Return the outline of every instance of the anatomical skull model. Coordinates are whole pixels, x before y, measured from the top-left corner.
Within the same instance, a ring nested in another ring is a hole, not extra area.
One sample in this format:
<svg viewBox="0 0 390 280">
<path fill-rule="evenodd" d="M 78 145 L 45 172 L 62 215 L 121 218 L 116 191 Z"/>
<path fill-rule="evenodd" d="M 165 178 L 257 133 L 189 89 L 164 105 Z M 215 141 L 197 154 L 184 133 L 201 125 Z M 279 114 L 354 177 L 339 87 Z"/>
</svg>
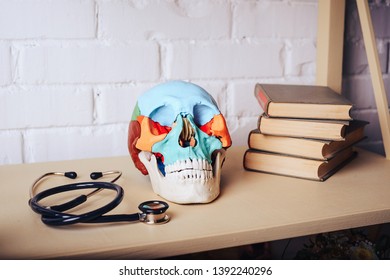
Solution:
<svg viewBox="0 0 390 280">
<path fill-rule="evenodd" d="M 220 180 L 222 164 L 225 157 L 225 149 L 231 146 L 231 140 L 225 120 L 212 97 L 202 88 L 194 84 L 181 81 L 171 81 L 157 86 L 147 91 L 140 96 L 134 109 L 132 119 L 129 125 L 128 140 L 129 152 L 136 167 L 145 175 L 149 174 L 153 190 L 162 197 L 172 202 L 184 204 L 189 203 L 207 203 L 212 201 L 220 194 Z"/>
</svg>

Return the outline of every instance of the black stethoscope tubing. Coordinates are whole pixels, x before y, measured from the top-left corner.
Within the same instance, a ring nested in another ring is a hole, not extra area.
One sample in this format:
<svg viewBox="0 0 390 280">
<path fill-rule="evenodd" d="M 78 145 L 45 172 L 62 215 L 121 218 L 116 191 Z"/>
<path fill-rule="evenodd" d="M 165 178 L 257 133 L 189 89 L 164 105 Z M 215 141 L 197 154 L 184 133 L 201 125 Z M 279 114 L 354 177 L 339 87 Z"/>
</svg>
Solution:
<svg viewBox="0 0 390 280">
<path fill-rule="evenodd" d="M 139 215 L 138 213 L 127 215 L 112 215 L 104 216 L 104 214 L 112 210 L 120 204 L 123 198 L 124 193 L 123 188 L 113 183 L 99 182 L 88 183 L 88 182 L 64 185 L 63 185 L 48 189 L 39 193 L 30 199 L 29 203 L 32 209 L 37 213 L 42 215 L 41 218 L 42 222 L 48 225 L 54 226 L 75 224 L 78 223 L 99 223 L 125 221 L 135 221 L 139 219 Z M 92 211 L 81 214 L 69 214 L 63 212 L 79 205 L 87 201 L 87 195 L 81 195 L 70 201 L 63 204 L 47 207 L 40 205 L 39 201 L 47 197 L 60 193 L 84 189 L 97 189 L 95 188 L 104 189 L 108 189 L 116 191 L 116 196 L 110 202 L 103 206 Z"/>
<path fill-rule="evenodd" d="M 102 223 L 125 222 L 141 221 L 150 224 L 166 223 L 170 218 L 163 213 L 169 208 L 168 204 L 162 201 L 147 201 L 140 204 L 139 209 L 143 213 L 104 215 L 119 205 L 123 199 L 124 191 L 122 187 L 114 183 L 120 176 L 121 172 L 106 172 L 110 174 L 119 173 L 119 176 L 110 182 L 85 182 L 62 185 L 45 190 L 33 195 L 34 189 L 41 179 L 51 175 L 61 175 L 73 179 L 77 177 L 76 172 L 68 172 L 64 173 L 47 173 L 36 180 L 32 187 L 29 204 L 33 211 L 41 215 L 41 219 L 44 224 L 51 226 L 61 226 L 79 223 Z M 73 208 L 87 201 L 88 197 L 104 189 L 113 190 L 116 194 L 114 198 L 107 204 L 92 211 L 81 214 L 71 214 L 64 212 Z M 84 189 L 95 189 L 87 195 L 81 195 L 69 201 L 62 204 L 51 206 L 42 206 L 39 202 L 43 199 L 56 194 Z M 104 173 L 91 173 L 91 178 L 94 179 L 104 176 Z M 94 178 L 93 174 L 101 174 Z M 164 217 L 157 217 L 161 215 Z M 154 207 L 156 205 L 159 207 Z"/>
</svg>

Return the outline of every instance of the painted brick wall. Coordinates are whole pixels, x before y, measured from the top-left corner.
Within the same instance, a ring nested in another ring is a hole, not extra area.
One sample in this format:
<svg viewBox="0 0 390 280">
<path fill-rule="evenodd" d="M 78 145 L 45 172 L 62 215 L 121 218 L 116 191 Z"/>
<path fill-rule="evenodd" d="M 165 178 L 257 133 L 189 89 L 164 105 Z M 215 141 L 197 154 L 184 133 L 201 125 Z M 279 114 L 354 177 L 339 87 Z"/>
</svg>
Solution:
<svg viewBox="0 0 390 280">
<path fill-rule="evenodd" d="M 346 5 L 345 39 L 344 48 L 343 77 L 343 94 L 354 103 L 353 117 L 369 121 L 370 125 L 367 127 L 366 132 L 368 139 L 359 145 L 366 149 L 384 155 L 384 150 L 380 127 L 368 63 L 363 40 L 356 4 L 355 0 L 347 0 Z M 369 1 L 374 30 L 377 40 L 377 46 L 379 58 L 381 65 L 382 73 L 388 100 L 390 100 L 389 56 L 390 36 L 390 1 L 376 0 L 374 1 Z"/>
<path fill-rule="evenodd" d="M 227 119 L 234 145 L 246 145 L 248 132 L 254 128 L 261 110 L 253 96 L 253 89 L 256 82 L 302 83 L 311 84 L 315 81 L 316 34 L 317 26 L 317 2 L 313 0 L 283 0 L 279 1 L 263 0 L 202 0 L 198 1 L 186 0 L 169 1 L 149 0 L 0 0 L 0 164 L 22 163 L 123 155 L 127 155 L 127 127 L 137 96 L 150 87 L 170 79 L 180 79 L 189 80 L 202 86 L 214 96 Z M 347 76 L 345 84 L 346 89 L 355 86 L 348 80 L 361 78 Z"/>
</svg>

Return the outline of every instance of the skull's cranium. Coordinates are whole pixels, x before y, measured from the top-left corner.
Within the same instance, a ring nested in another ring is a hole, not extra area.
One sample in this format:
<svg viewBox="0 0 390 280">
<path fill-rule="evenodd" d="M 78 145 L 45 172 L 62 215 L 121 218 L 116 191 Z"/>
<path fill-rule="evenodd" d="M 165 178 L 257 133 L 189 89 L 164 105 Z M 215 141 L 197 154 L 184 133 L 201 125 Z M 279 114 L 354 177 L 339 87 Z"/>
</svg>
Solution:
<svg viewBox="0 0 390 280">
<path fill-rule="evenodd" d="M 225 149 L 231 146 L 231 140 L 224 117 L 220 112 L 213 98 L 202 88 L 194 84 L 181 81 L 172 81 L 157 86 L 147 91 L 139 97 L 137 104 L 134 109 L 132 119 L 129 125 L 128 144 L 129 152 L 136 167 L 145 175 L 149 174 L 154 192 L 170 201 L 178 203 L 208 203 L 215 199 L 220 193 L 220 179 L 222 163 L 225 157 Z"/>
</svg>

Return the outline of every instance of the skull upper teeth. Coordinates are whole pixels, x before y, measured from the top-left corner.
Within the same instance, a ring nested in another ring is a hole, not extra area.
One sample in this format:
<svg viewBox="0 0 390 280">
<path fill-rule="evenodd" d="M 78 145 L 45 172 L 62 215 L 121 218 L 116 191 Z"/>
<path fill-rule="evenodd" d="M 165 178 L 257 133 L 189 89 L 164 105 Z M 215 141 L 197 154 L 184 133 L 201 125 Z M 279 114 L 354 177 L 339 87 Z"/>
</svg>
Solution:
<svg viewBox="0 0 390 280">
<path fill-rule="evenodd" d="M 207 160 L 203 159 L 192 159 L 194 160 L 187 159 L 189 160 L 177 161 L 173 164 L 165 166 L 166 177 L 170 177 L 170 178 L 174 177 L 178 179 L 196 179 L 205 180 L 213 178 L 213 169 L 211 164 Z"/>
</svg>

